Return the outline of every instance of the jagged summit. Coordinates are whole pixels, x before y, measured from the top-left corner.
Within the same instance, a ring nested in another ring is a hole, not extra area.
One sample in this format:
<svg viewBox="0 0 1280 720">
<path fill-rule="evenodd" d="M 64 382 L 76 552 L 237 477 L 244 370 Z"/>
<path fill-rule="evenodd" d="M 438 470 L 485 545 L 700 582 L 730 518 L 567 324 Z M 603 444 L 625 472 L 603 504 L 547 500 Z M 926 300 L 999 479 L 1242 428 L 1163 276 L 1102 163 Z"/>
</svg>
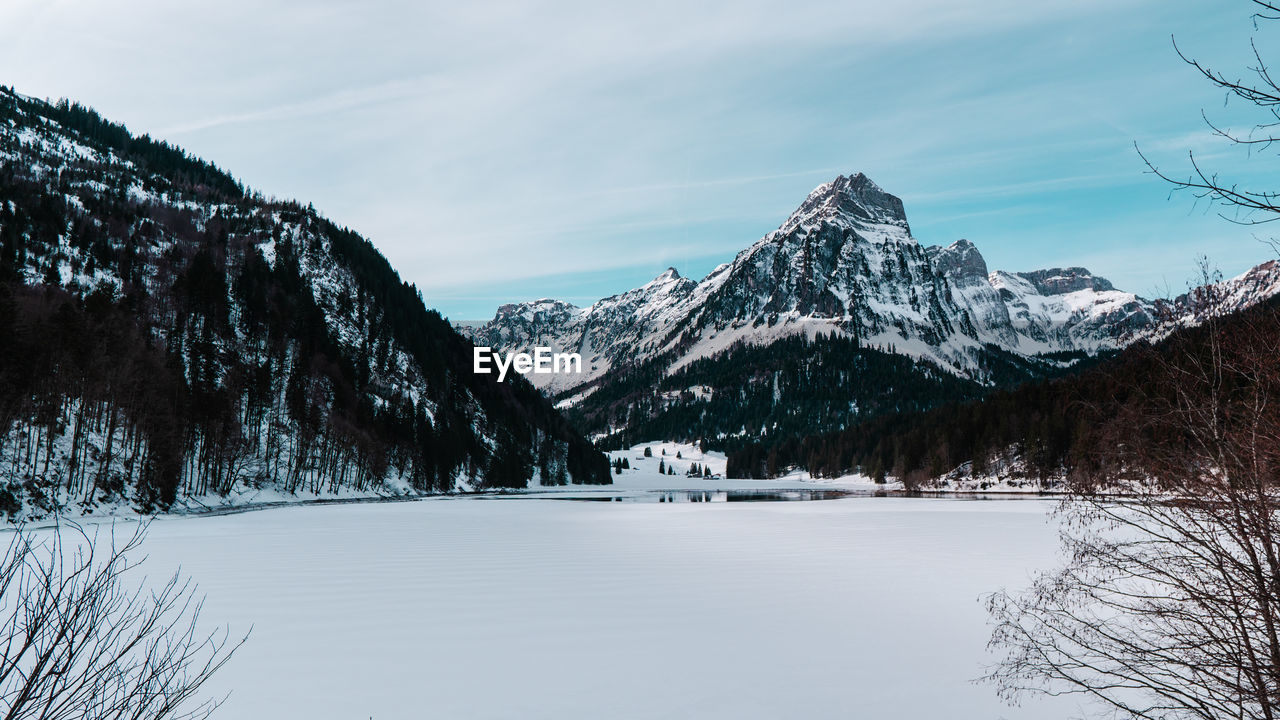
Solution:
<svg viewBox="0 0 1280 720">
<path fill-rule="evenodd" d="M 979 279 L 985 283 L 990 273 L 985 260 L 974 244 L 966 239 L 961 239 L 948 246 L 931 246 L 925 249 L 937 273 L 953 278 L 970 280 Z"/>
<path fill-rule="evenodd" d="M 641 287 L 613 297 L 622 298 L 631 295 L 645 295 L 677 293 L 690 289 L 696 284 L 693 280 L 683 277 L 673 266 L 668 268 Z"/>
<path fill-rule="evenodd" d="M 779 227 L 779 232 L 787 233 L 802 225 L 813 225 L 823 221 L 886 224 L 895 225 L 909 231 L 903 204 L 900 198 L 886 192 L 861 172 L 850 176 L 841 176 L 814 189 L 796 211 Z"/>
<path fill-rule="evenodd" d="M 1108 280 L 1093 275 L 1088 269 L 1081 267 L 1069 267 L 1065 268 L 1051 268 L 1029 272 L 1020 272 L 1016 274 L 1029 282 L 1041 293 L 1047 295 L 1058 295 L 1076 292 L 1083 290 L 1091 290 L 1100 292 L 1117 290 Z"/>
</svg>

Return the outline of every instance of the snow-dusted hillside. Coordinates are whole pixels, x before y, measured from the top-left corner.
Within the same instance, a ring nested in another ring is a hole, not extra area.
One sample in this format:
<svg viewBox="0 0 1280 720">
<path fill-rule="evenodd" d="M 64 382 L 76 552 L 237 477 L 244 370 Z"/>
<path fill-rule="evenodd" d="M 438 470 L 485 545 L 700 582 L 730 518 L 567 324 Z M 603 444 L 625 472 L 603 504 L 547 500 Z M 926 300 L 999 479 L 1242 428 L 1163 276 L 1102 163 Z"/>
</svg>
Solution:
<svg viewBox="0 0 1280 720">
<path fill-rule="evenodd" d="M 166 507 L 189 497 L 208 502 L 257 493 L 312 496 L 420 492 L 490 485 L 524 485 L 531 476 L 547 482 L 607 481 L 603 460 L 533 388 L 522 382 L 499 384 L 469 371 L 472 346 L 424 303 L 368 241 L 297 203 L 270 200 L 244 190 L 231 176 L 166 144 L 133 136 L 81 106 L 45 104 L 0 88 L 0 510 L 44 512 L 67 504 Z"/>
<path fill-rule="evenodd" d="M 1257 304 L 1262 300 L 1280 294 L 1280 262 L 1272 260 L 1263 263 L 1235 277 L 1198 287 L 1168 302 L 1160 302 L 1158 312 L 1165 319 L 1160 325 L 1149 330 L 1144 336 L 1157 341 L 1179 328 L 1195 326 L 1203 322 L 1211 315 L 1220 316 L 1238 312 Z"/>
</svg>

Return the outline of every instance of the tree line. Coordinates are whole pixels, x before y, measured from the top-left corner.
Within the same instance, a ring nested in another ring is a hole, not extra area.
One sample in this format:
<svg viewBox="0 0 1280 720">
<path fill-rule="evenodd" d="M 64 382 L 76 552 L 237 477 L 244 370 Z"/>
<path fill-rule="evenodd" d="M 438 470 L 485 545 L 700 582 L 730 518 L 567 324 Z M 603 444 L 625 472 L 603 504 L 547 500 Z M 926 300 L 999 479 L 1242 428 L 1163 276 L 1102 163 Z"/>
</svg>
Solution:
<svg viewBox="0 0 1280 720">
<path fill-rule="evenodd" d="M 917 411 L 978 398 L 998 387 L 1005 387 L 1058 371 L 991 349 L 980 358 L 977 374 L 990 379 L 987 384 L 961 378 L 924 361 L 862 345 L 856 338 L 821 333 L 815 337 L 796 336 L 761 345 L 739 343 L 714 356 L 693 361 L 673 374 L 664 372 L 668 359 L 658 358 L 635 367 L 618 368 L 591 394 L 566 412 L 585 432 L 607 434 L 600 444 L 606 449 L 621 449 L 654 437 L 684 442 L 698 442 L 716 450 L 737 450 L 757 442 L 772 443 L 816 433 L 838 431 L 880 416 Z"/>
</svg>

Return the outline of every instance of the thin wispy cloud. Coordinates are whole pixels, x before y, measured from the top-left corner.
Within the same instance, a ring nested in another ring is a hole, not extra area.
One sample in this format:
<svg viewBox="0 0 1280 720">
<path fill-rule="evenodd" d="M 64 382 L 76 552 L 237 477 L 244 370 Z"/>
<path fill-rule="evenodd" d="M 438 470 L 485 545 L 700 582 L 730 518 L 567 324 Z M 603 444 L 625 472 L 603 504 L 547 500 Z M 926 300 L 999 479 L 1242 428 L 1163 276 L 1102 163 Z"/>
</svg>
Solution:
<svg viewBox="0 0 1280 720">
<path fill-rule="evenodd" d="M 932 202 L 949 202 L 978 198 L 988 200 L 1024 196 L 1042 195 L 1047 192 L 1083 188 L 1103 188 L 1121 184 L 1131 184 L 1142 180 L 1134 171 L 1115 172 L 1065 177 L 1055 177 L 1031 181 L 979 187 L 965 187 L 911 196 L 912 201 L 923 203 Z"/>
<path fill-rule="evenodd" d="M 837 175 L 861 171 L 906 200 L 913 231 L 925 243 L 973 239 L 995 266 L 1026 268 L 1104 247 L 1145 247 L 1151 236 L 1184 240 L 1231 235 L 1148 177 L 1132 146 L 1135 139 L 1171 163 L 1186 157 L 1179 143 L 1209 153 L 1198 109 L 1221 107 L 1173 55 L 1167 38 L 1176 32 L 1195 53 L 1231 62 L 1251 27 L 1210 0 L 1044 0 L 854 2 L 831 0 L 608 4 L 573 0 L 454 3 L 320 1 L 189 3 L 141 0 L 127 12 L 88 0 L 0 4 L 0 81 L 32 95 L 76 98 L 139 131 L 174 140 L 271 196 L 298 198 L 370 237 L 406 277 L 454 317 L 482 317 L 504 302 L 589 287 L 608 295 L 673 264 L 698 277 L 777 226 L 814 186 Z M 1136 253 L 1101 256 L 1111 266 L 1094 268 L 1120 284 L 1141 280 Z M 1164 254 L 1141 262 L 1144 268 L 1184 261 Z M 65 38 L 54 53 L 38 39 Z"/>
<path fill-rule="evenodd" d="M 776 180 L 796 178 L 823 178 L 822 182 L 844 172 L 845 168 L 825 167 L 818 169 L 813 169 L 782 173 L 696 180 L 611 188 L 587 192 L 577 196 L 581 199 L 611 195 L 656 192 L 664 192 L 693 189 L 741 186 Z"/>
<path fill-rule="evenodd" d="M 399 101 L 429 92 L 430 79 L 424 78 L 413 80 L 400 80 L 383 83 L 374 86 L 347 89 L 303 101 L 283 104 L 252 111 L 209 117 L 159 129 L 155 134 L 160 137 L 169 137 L 231 125 L 286 121 L 301 121 L 309 118 Z"/>
</svg>

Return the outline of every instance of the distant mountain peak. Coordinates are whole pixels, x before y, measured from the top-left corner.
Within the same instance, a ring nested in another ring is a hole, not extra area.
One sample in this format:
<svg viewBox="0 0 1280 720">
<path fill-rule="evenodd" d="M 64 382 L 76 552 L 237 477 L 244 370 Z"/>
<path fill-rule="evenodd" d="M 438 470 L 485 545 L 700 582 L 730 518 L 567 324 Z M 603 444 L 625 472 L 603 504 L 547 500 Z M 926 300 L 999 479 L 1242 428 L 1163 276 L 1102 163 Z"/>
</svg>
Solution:
<svg viewBox="0 0 1280 720">
<path fill-rule="evenodd" d="M 620 300 L 635 296 L 649 297 L 654 296 L 682 295 L 696 285 L 695 281 L 682 277 L 674 267 L 670 267 L 639 288 L 611 297 Z"/>
<path fill-rule="evenodd" d="M 1106 278 L 1095 276 L 1085 267 L 1068 267 L 1066 268 L 1050 268 L 1036 271 L 1015 273 L 1020 277 L 1028 281 L 1043 295 L 1059 295 L 1086 290 L 1101 292 L 1117 290 Z"/>
<path fill-rule="evenodd" d="M 954 281 L 970 281 L 987 282 L 989 271 L 985 260 L 974 244 L 966 239 L 960 239 L 948 246 L 931 246 L 925 249 L 936 272 Z"/>
</svg>

